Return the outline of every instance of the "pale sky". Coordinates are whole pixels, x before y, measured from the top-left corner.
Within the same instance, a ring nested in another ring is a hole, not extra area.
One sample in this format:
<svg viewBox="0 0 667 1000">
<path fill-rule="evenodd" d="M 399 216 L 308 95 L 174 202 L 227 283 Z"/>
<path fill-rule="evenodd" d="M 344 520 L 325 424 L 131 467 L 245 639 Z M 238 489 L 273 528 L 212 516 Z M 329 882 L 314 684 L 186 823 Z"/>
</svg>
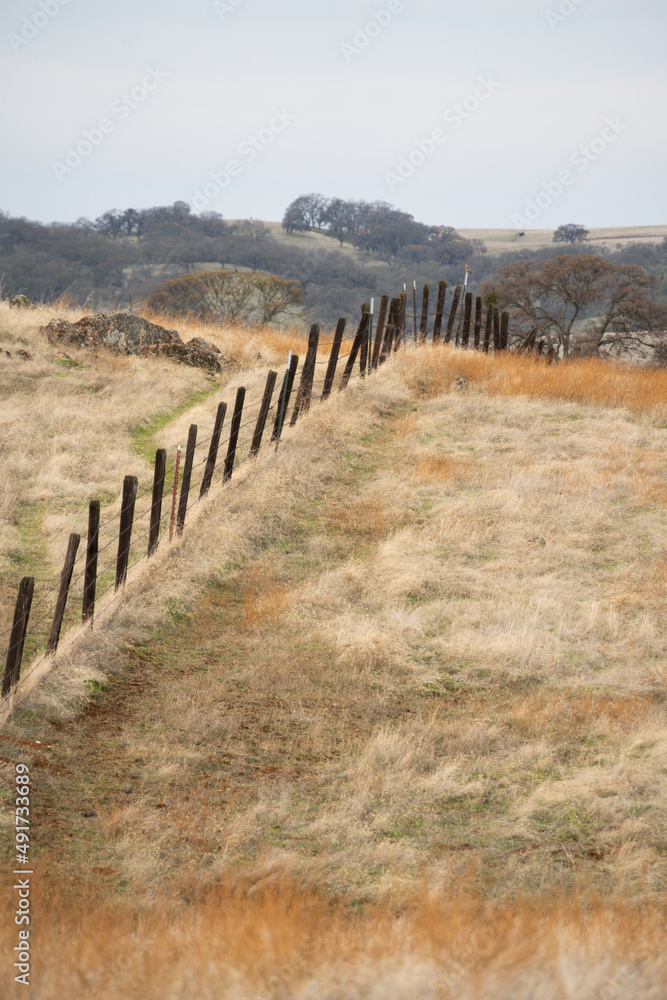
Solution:
<svg viewBox="0 0 667 1000">
<path fill-rule="evenodd" d="M 140 208 L 182 200 L 233 218 L 280 219 L 288 203 L 301 193 L 389 201 L 424 222 L 461 227 L 550 228 L 570 221 L 595 226 L 666 224 L 664 189 L 667 143 L 665 115 L 667 8 L 663 0 L 387 0 L 278 0 L 4 0 L 0 14 L 0 133 L 3 137 L 0 179 L 0 209 L 44 221 L 71 221 L 112 208 Z"/>
</svg>

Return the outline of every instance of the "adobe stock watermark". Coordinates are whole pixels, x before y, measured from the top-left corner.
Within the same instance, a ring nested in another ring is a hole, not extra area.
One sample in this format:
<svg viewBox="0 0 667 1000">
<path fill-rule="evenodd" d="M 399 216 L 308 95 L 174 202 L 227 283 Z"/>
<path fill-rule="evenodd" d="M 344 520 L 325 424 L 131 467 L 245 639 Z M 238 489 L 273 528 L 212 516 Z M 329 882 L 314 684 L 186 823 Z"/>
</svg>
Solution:
<svg viewBox="0 0 667 1000">
<path fill-rule="evenodd" d="M 212 5 L 218 16 L 221 21 L 224 20 L 228 13 L 232 13 L 244 4 L 245 0 L 213 0 Z"/>
<path fill-rule="evenodd" d="M 115 132 L 119 121 L 124 121 L 147 100 L 150 94 L 159 88 L 169 75 L 158 66 L 154 68 L 147 66 L 143 79 L 128 92 L 122 94 L 111 103 L 110 110 L 111 116 L 106 116 L 99 121 L 95 127 L 83 130 L 81 138 L 73 145 L 67 145 L 63 161 L 52 160 L 52 169 L 57 179 L 61 182 L 82 165 L 105 140 L 107 136 Z"/>
<path fill-rule="evenodd" d="M 413 149 L 400 157 L 395 170 L 385 172 L 384 178 L 391 192 L 395 192 L 398 186 L 403 184 L 431 157 L 437 152 L 438 148 L 448 141 L 450 132 L 438 126 L 424 139 L 415 140 Z M 455 132 L 462 127 L 502 85 L 491 76 L 478 78 L 478 83 L 473 92 L 462 101 L 445 111 L 442 117 L 444 122 Z"/>
<path fill-rule="evenodd" d="M 210 178 L 201 188 L 196 188 L 191 200 L 192 207 L 197 211 L 205 210 L 209 204 L 217 199 L 231 184 L 233 179 L 241 175 L 245 166 L 250 164 L 275 141 L 276 137 L 286 130 L 298 117 L 285 109 L 274 108 L 272 117 L 266 126 L 253 135 L 248 136 L 238 146 L 236 152 L 239 159 L 230 159 L 222 170 L 208 173 Z"/>
<path fill-rule="evenodd" d="M 379 10 L 371 9 L 370 18 L 363 26 L 356 26 L 351 42 L 340 42 L 340 48 L 347 63 L 350 64 L 355 56 L 359 55 L 392 23 L 396 16 L 404 12 L 404 8 L 400 0 L 389 0 L 386 7 Z"/>
<path fill-rule="evenodd" d="M 24 16 L 22 20 L 20 30 L 8 34 L 8 42 L 14 52 L 18 52 L 36 38 L 47 25 L 59 14 L 61 9 L 69 4 L 72 0 L 39 0 L 38 6 L 31 16 Z"/>
<path fill-rule="evenodd" d="M 565 190 L 573 184 L 577 175 L 569 169 L 562 169 L 556 178 L 542 183 L 542 188 L 533 199 L 528 199 L 521 214 L 514 214 L 511 216 L 513 228 L 523 229 L 536 220 L 556 201 L 564 194 Z M 570 165 L 577 168 L 579 174 L 585 173 L 593 163 L 606 153 L 609 148 L 630 127 L 617 118 L 607 118 L 601 134 L 585 145 L 580 146 L 572 152 L 569 158 Z"/>
<path fill-rule="evenodd" d="M 566 21 L 588 0 L 562 0 L 556 9 L 551 8 L 545 12 L 546 19 L 553 31 Z"/>
</svg>

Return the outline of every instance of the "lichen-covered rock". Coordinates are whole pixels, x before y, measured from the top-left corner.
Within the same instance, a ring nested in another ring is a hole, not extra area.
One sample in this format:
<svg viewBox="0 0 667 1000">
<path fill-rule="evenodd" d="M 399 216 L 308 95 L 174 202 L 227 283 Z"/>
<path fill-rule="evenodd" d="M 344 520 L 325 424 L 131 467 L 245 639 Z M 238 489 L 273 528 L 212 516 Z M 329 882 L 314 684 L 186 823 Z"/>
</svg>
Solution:
<svg viewBox="0 0 667 1000">
<path fill-rule="evenodd" d="M 97 348 L 104 347 L 119 353 L 139 353 L 143 347 L 158 344 L 183 343 L 176 330 L 167 330 L 136 315 L 124 313 L 102 313 L 94 316 L 87 316 L 74 323 L 56 319 L 41 329 L 51 343 L 59 346 L 66 343 L 81 347 Z"/>
<path fill-rule="evenodd" d="M 219 356 L 211 352 L 192 345 L 192 343 L 185 344 L 180 343 L 164 343 L 144 346 L 137 353 L 145 357 L 159 357 L 174 360 L 192 367 L 200 368 L 215 372 L 220 372 L 222 367 L 220 363 Z"/>
<path fill-rule="evenodd" d="M 187 342 L 187 346 L 201 349 L 213 354 L 219 354 L 221 353 L 218 347 L 210 341 L 204 338 L 196 337 Z"/>
<path fill-rule="evenodd" d="M 9 300 L 9 304 L 10 308 L 23 308 L 32 309 L 36 308 L 29 298 L 23 294 L 19 294 Z"/>
</svg>

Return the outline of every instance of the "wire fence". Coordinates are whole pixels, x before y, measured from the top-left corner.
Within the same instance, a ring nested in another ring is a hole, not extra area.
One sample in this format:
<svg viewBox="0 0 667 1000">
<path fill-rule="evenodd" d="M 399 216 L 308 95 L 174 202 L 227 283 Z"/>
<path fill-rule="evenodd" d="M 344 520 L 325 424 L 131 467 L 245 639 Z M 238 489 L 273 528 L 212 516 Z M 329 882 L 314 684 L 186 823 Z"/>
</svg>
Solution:
<svg viewBox="0 0 667 1000">
<path fill-rule="evenodd" d="M 431 308 L 430 286 L 424 286 L 417 309 L 416 286 L 413 291 L 410 316 L 408 289 L 390 301 L 383 295 L 378 314 L 371 303 L 363 304 L 361 320 L 353 335 L 345 337 L 346 321 L 341 318 L 326 356 L 320 357 L 319 326 L 312 325 L 298 385 L 296 375 L 301 359 L 292 354 L 282 378 L 277 372 L 269 372 L 263 392 L 248 400 L 244 386 L 219 407 L 216 426 L 207 437 L 198 438 L 198 427 L 192 424 L 183 463 L 157 452 L 154 481 L 139 492 L 137 480 L 126 476 L 122 498 L 108 508 L 110 516 L 99 522 L 100 502 L 91 501 L 87 533 L 82 527 L 72 537 L 61 579 L 33 601 L 35 577 L 24 577 L 20 585 L 12 625 L 0 633 L 0 643 L 8 645 L 2 689 L 3 698 L 15 695 L 37 668 L 56 652 L 61 640 L 69 631 L 94 621 L 96 609 L 106 615 L 125 589 L 129 573 L 171 540 L 173 530 L 182 535 L 191 515 L 212 492 L 223 488 L 240 466 L 259 454 L 260 446 L 278 448 L 284 429 L 294 425 L 315 399 L 323 401 L 334 392 L 344 390 L 352 379 L 366 378 L 407 342 L 426 343 L 428 326 L 432 324 L 430 339 L 483 350 L 507 351 L 509 314 L 499 315 L 494 303 L 486 304 L 487 316 L 482 324 L 482 300 L 460 285 L 448 297 L 446 283 L 439 283 L 436 309 Z M 21 677 L 22 662 L 31 662 L 31 669 Z M 116 597 L 105 605 L 104 600 L 115 589 Z"/>
</svg>

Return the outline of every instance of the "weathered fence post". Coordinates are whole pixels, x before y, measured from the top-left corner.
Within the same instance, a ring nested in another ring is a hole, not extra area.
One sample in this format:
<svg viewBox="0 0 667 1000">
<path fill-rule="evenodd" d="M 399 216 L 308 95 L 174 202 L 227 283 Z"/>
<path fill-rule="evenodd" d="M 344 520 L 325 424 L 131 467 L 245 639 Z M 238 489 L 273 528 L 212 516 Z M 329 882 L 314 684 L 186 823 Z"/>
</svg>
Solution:
<svg viewBox="0 0 667 1000">
<path fill-rule="evenodd" d="M 394 346 L 394 350 L 395 352 L 406 337 L 407 331 L 407 292 L 404 292 L 401 298 L 401 306 L 399 320 L 399 331 Z"/>
<path fill-rule="evenodd" d="M 342 342 L 346 325 L 346 318 L 339 318 L 332 346 L 324 382 L 323 390 L 321 399 L 323 401 L 328 398 L 332 390 L 334 380 Z"/>
<path fill-rule="evenodd" d="M 494 343 L 494 351 L 500 351 L 500 318 L 498 308 L 494 306 L 493 313 Z"/>
<path fill-rule="evenodd" d="M 397 333 L 397 317 L 399 306 L 399 298 L 392 298 L 389 310 L 389 314 L 386 327 L 379 359 L 379 364 L 383 364 L 391 353 L 394 339 Z"/>
<path fill-rule="evenodd" d="M 475 309 L 474 332 L 474 348 L 479 350 L 481 337 L 482 319 L 482 311 L 483 305 L 481 296 L 477 296 L 476 300 Z"/>
<path fill-rule="evenodd" d="M 437 343 L 440 339 L 444 315 L 446 291 L 448 283 L 444 280 L 439 282 L 437 303 L 432 342 Z"/>
<path fill-rule="evenodd" d="M 489 306 L 487 310 L 486 324 L 483 349 L 485 353 L 489 352 L 491 338 L 493 325 L 493 307 Z"/>
<path fill-rule="evenodd" d="M 451 340 L 461 295 L 463 290 L 463 286 L 459 285 L 455 287 L 452 304 L 450 308 L 444 341 L 445 343 L 449 343 Z"/>
<path fill-rule="evenodd" d="M 82 622 L 92 621 L 94 616 L 97 581 L 97 570 L 99 543 L 100 512 L 101 508 L 100 501 L 90 501 L 89 506 L 89 511 L 87 545 L 82 608 Z"/>
<path fill-rule="evenodd" d="M 237 391 L 229 438 L 228 450 L 224 467 L 223 482 L 227 482 L 232 478 L 241 422 L 246 392 L 245 387 L 239 387 Z"/>
<path fill-rule="evenodd" d="M 342 376 L 341 389 L 346 387 L 351 376 L 358 354 L 363 342 L 367 340 L 368 325 L 370 321 L 370 312 L 366 310 L 367 304 L 369 311 L 370 305 L 365 303 L 361 321 L 354 339 L 351 351 L 349 356 Z"/>
<path fill-rule="evenodd" d="M 372 369 L 376 370 L 379 362 L 380 352 L 382 348 L 385 329 L 385 323 L 389 299 L 388 295 L 382 295 L 377 327 L 371 361 Z"/>
<path fill-rule="evenodd" d="M 259 452 L 269 412 L 277 378 L 277 372 L 271 370 L 268 374 L 263 397 L 257 422 L 254 433 L 250 451 L 251 457 L 256 457 Z"/>
<path fill-rule="evenodd" d="M 24 646 L 30 612 L 34 591 L 34 578 L 26 577 L 21 582 L 18 593 L 6 662 L 2 691 L 3 697 L 9 694 L 17 685 L 19 681 Z"/>
<path fill-rule="evenodd" d="M 310 329 L 307 352 L 302 371 L 301 380 L 291 420 L 289 425 L 294 427 L 301 412 L 307 412 L 310 407 L 316 362 L 319 343 L 320 329 L 319 324 L 313 324 Z"/>
<path fill-rule="evenodd" d="M 120 523 L 115 588 L 117 592 L 125 584 L 127 576 L 133 524 L 138 483 L 137 477 L 132 476 L 126 476 L 124 481 Z"/>
<path fill-rule="evenodd" d="M 173 538 L 176 508 L 180 466 L 182 449 L 180 444 L 177 449 L 174 477 L 174 481 L 170 519 L 169 536 L 169 542 L 171 543 Z"/>
<path fill-rule="evenodd" d="M 167 453 L 165 449 L 160 449 L 156 452 L 154 473 L 148 549 L 148 558 L 154 555 L 158 548 L 159 544 L 164 488 L 166 472 Z"/>
<path fill-rule="evenodd" d="M 500 346 L 500 350 L 504 351 L 508 349 L 509 330 L 510 314 L 506 311 L 502 313 L 501 320 Z"/>
<path fill-rule="evenodd" d="M 422 308 L 419 332 L 419 340 L 421 343 L 425 342 L 427 333 L 428 317 L 430 294 L 430 285 L 425 283 L 423 290 Z"/>
<path fill-rule="evenodd" d="M 360 375 L 363 379 L 366 373 L 369 345 L 369 334 L 372 322 L 371 306 L 369 302 L 362 305 L 362 314 L 368 314 L 368 319 L 365 328 L 365 334 L 360 343 L 359 356 Z"/>
<path fill-rule="evenodd" d="M 63 620 L 76 557 L 81 539 L 79 534 L 70 534 L 65 561 L 61 574 L 60 587 L 55 609 L 53 621 L 48 640 L 46 650 L 47 655 L 57 652 Z"/>
<path fill-rule="evenodd" d="M 279 402 L 278 410 L 275 421 L 271 440 L 276 442 L 276 449 L 277 449 L 282 433 L 285 418 L 287 413 L 295 379 L 299 361 L 299 357 L 291 352 L 289 364 L 284 377 L 283 386 Z"/>
<path fill-rule="evenodd" d="M 177 534 L 182 535 L 184 528 L 186 519 L 192 472 L 195 454 L 198 431 L 198 426 L 194 424 L 190 426 L 185 459 L 177 519 Z"/>
<path fill-rule="evenodd" d="M 467 348 L 469 344 L 469 339 L 471 324 L 472 314 L 473 296 L 473 292 L 466 292 L 464 303 L 464 312 L 463 325 L 461 337 L 461 347 Z"/>
<path fill-rule="evenodd" d="M 227 410 L 227 404 L 223 402 L 218 405 L 213 433 L 211 438 L 208 457 L 200 489 L 200 497 L 203 497 L 210 490 L 217 462 L 220 440 Z"/>
</svg>

